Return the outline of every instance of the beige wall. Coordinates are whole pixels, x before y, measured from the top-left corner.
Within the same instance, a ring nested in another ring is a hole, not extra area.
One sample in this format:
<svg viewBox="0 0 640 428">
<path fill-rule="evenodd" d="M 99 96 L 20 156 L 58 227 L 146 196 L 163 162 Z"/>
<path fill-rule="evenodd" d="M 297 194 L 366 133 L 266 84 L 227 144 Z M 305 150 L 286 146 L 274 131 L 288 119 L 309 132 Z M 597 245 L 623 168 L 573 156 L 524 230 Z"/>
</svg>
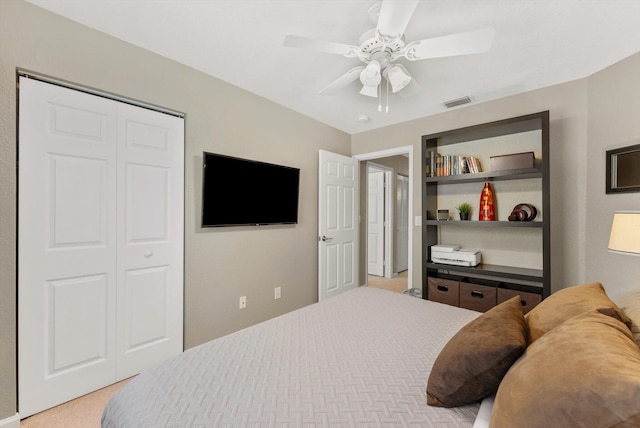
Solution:
<svg viewBox="0 0 640 428">
<path fill-rule="evenodd" d="M 640 211 L 640 193 L 605 194 L 605 151 L 634 144 L 640 144 L 640 54 L 637 54 L 596 74 L 589 79 L 588 130 L 586 189 L 586 220 L 585 231 L 587 235 L 586 258 L 586 278 L 590 281 L 599 281 L 603 283 L 610 294 L 615 298 L 631 291 L 640 291 L 640 258 L 612 253 L 606 250 L 614 211 L 621 210 L 629 210 Z"/>
<path fill-rule="evenodd" d="M 318 150 L 323 149 L 347 155 L 350 151 L 350 136 L 344 133 L 204 74 L 70 21 L 19 0 L 0 0 L 0 200 L 0 417 L 0 421 L 16 414 L 16 255 L 16 87 L 16 68 L 22 68 L 186 113 L 185 194 L 185 346 L 189 347 L 317 301 L 317 176 Z M 301 168 L 301 184 L 298 225 L 201 229 L 199 224 L 202 150 L 239 156 Z M 240 295 L 247 295 L 247 308 L 239 312 L 238 299 Z M 276 286 L 282 287 L 282 299 L 275 301 L 273 297 Z"/>
</svg>

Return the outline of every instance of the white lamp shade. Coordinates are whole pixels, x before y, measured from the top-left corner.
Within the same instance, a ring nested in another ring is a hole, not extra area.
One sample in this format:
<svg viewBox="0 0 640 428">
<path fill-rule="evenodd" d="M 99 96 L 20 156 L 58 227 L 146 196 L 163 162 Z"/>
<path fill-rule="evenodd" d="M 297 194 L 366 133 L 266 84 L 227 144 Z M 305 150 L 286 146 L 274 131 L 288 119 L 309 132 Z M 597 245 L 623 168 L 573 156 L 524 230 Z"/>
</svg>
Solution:
<svg viewBox="0 0 640 428">
<path fill-rule="evenodd" d="M 640 255 L 640 212 L 629 212 L 616 212 L 614 215 L 608 247 L 609 250 L 626 254 L 631 254 Z"/>
<path fill-rule="evenodd" d="M 360 94 L 376 98 L 378 97 L 378 87 L 377 85 L 375 86 L 363 86 L 360 92 Z"/>
<path fill-rule="evenodd" d="M 412 78 L 406 70 L 402 65 L 396 64 L 389 68 L 387 72 L 386 76 L 392 87 L 392 92 L 395 93 L 403 89 L 410 83 Z"/>
<path fill-rule="evenodd" d="M 380 64 L 377 60 L 372 60 L 362 71 L 360 74 L 360 79 L 361 83 L 365 86 L 376 86 L 380 84 L 381 78 L 381 69 Z"/>
</svg>

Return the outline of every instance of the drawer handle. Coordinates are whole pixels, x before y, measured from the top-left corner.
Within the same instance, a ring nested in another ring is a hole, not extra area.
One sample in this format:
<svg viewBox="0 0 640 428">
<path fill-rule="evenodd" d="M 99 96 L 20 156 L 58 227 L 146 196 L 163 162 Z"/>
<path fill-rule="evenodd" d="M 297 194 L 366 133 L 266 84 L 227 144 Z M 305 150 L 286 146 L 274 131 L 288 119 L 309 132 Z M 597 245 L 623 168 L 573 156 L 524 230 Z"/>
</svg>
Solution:
<svg viewBox="0 0 640 428">
<path fill-rule="evenodd" d="M 526 301 L 521 299 L 521 306 L 525 307 L 526 305 L 527 307 L 527 303 Z"/>
<path fill-rule="evenodd" d="M 484 296 L 483 292 L 479 291 L 471 291 L 471 297 L 478 298 L 484 298 Z"/>
<path fill-rule="evenodd" d="M 449 291 L 448 286 L 442 285 L 438 285 L 437 288 L 438 290 L 443 292 L 447 292 Z"/>
</svg>

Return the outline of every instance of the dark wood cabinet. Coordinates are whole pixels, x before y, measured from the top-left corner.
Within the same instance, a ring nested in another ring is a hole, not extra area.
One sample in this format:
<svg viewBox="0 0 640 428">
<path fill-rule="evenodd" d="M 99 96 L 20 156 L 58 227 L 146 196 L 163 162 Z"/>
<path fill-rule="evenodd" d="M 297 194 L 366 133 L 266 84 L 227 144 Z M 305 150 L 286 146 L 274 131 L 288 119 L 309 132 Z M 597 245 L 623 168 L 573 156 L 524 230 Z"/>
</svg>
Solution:
<svg viewBox="0 0 640 428">
<path fill-rule="evenodd" d="M 423 283 L 423 298 L 483 311 L 518 293 L 523 299 L 523 310 L 528 311 L 550 293 L 550 236 L 549 111 L 422 136 L 422 143 Z M 455 245 L 479 250 L 483 255 L 483 262 L 477 266 L 469 267 L 434 263 L 431 259 L 431 246 L 439 244 Z M 483 172 L 462 174 L 462 169 L 455 175 L 432 175 L 431 152 L 455 158 L 470 156 L 479 158 Z M 531 168 L 490 171 L 490 157 L 530 151 L 535 151 L 535 162 Z M 481 190 L 486 181 L 495 186 L 498 214 L 496 221 L 478 221 L 478 204 Z M 532 203 L 537 208 L 537 217 L 532 221 L 509 221 L 510 208 L 521 203 Z M 462 202 L 476 203 L 469 222 L 458 220 L 454 206 Z M 438 220 L 438 210 L 450 210 L 450 220 Z"/>
</svg>

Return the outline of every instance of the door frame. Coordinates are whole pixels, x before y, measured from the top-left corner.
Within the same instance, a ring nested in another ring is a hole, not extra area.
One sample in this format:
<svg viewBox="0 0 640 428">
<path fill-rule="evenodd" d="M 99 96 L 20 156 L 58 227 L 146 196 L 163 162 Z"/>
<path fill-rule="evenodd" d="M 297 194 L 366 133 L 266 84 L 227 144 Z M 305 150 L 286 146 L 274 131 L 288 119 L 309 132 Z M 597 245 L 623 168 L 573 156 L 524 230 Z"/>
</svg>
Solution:
<svg viewBox="0 0 640 428">
<path fill-rule="evenodd" d="M 388 278 L 392 278 L 394 273 L 393 265 L 394 255 L 393 241 L 394 223 L 394 210 L 392 186 L 393 181 L 393 169 L 384 165 L 378 164 L 373 161 L 366 162 L 368 172 L 369 167 L 382 171 L 384 175 L 385 186 L 384 189 L 384 207 L 383 211 L 384 215 L 384 246 L 383 277 Z M 368 198 L 368 188 L 369 182 L 367 178 L 367 193 L 364 198 Z M 368 228 L 368 221 L 365 226 Z"/>
<path fill-rule="evenodd" d="M 409 196 L 408 201 L 408 226 L 415 225 L 411 220 L 413 213 L 413 180 L 414 146 L 402 146 L 399 147 L 361 154 L 351 156 L 360 162 L 398 155 L 407 155 L 409 164 L 409 173 L 408 177 L 409 181 L 408 192 Z M 411 228 L 408 237 L 408 288 L 413 288 L 413 231 Z M 359 265 L 363 259 L 360 251 L 359 258 Z M 422 220 L 420 216 L 420 226 Z M 363 207 L 360 208 L 362 213 Z M 366 275 L 365 277 L 365 285 L 366 283 Z"/>
<path fill-rule="evenodd" d="M 407 269 L 400 269 L 399 264 L 399 256 L 401 252 L 401 248 L 400 243 L 398 229 L 395 230 L 394 233 L 396 241 L 396 246 L 394 246 L 394 250 L 396 255 L 396 260 L 395 271 L 400 272 L 408 269 L 408 264 L 409 256 L 408 247 L 409 249 L 408 243 L 409 231 L 412 229 L 409 223 L 407 223 L 407 233 L 406 247 L 404 250 L 406 253 L 406 265 Z M 406 205 L 407 219 L 406 217 L 407 222 L 409 221 L 410 214 L 408 209 L 409 205 L 409 176 L 401 173 L 396 173 L 395 179 L 396 183 L 395 191 L 397 195 L 399 184 L 406 181 L 406 189 L 407 193 L 404 202 L 403 206 Z M 396 200 L 395 209 L 396 212 L 401 212 L 398 207 L 397 201 Z M 395 222 L 399 225 L 400 216 Z"/>
</svg>

